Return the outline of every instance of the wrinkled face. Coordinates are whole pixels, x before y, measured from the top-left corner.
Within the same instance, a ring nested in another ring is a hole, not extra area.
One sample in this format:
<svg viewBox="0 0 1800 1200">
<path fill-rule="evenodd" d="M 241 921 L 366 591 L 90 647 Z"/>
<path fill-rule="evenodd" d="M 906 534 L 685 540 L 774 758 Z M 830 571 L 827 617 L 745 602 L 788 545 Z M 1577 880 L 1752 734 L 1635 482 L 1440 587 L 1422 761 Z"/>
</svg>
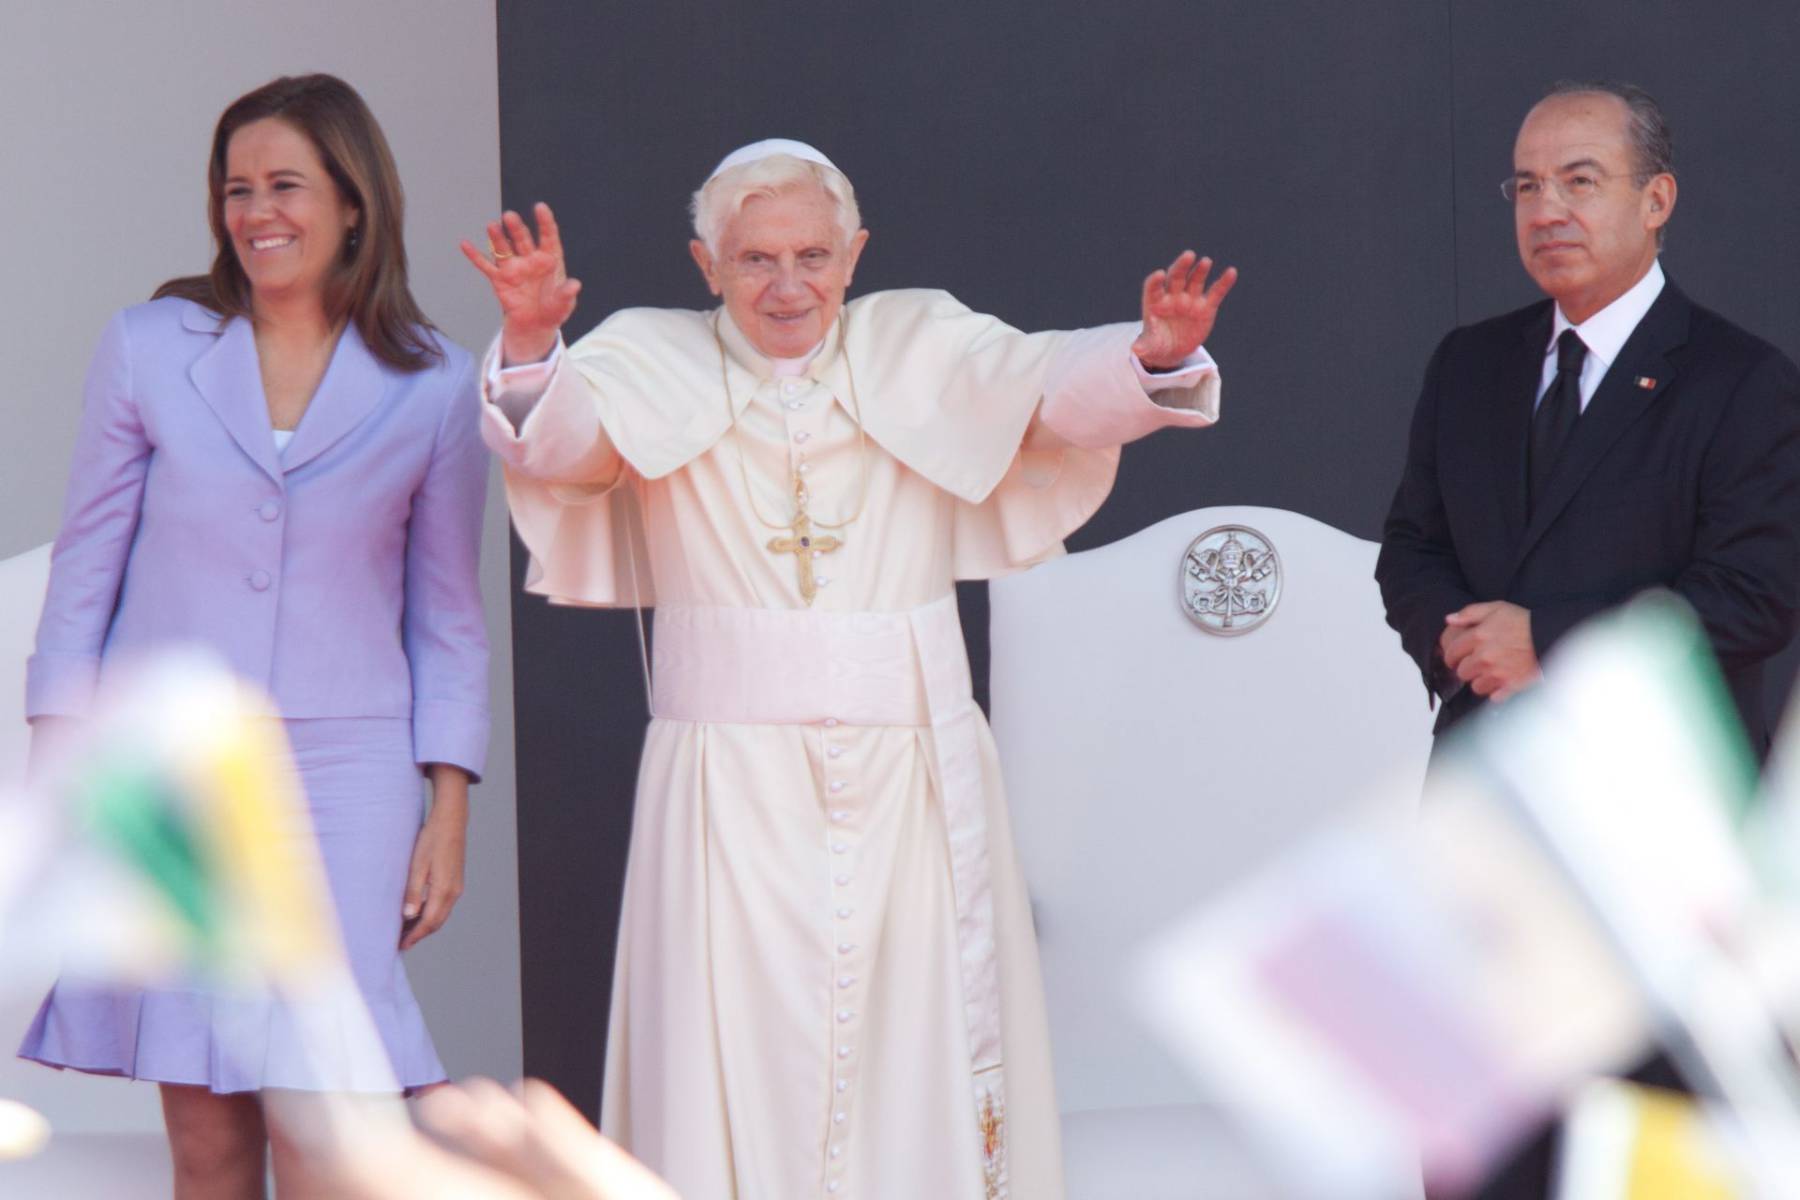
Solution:
<svg viewBox="0 0 1800 1200">
<path fill-rule="evenodd" d="M 1642 188 L 1633 181 L 1635 161 L 1628 130 L 1629 110 L 1617 96 L 1584 93 L 1547 98 L 1529 113 L 1518 134 L 1514 152 L 1515 222 L 1519 250 L 1526 270 L 1545 293 L 1554 298 L 1571 321 L 1578 324 L 1622 294 L 1648 270 L 1657 253 L 1657 231 L 1669 218 L 1676 195 L 1673 175 L 1656 175 Z"/>
<path fill-rule="evenodd" d="M 731 318 L 761 354 L 773 358 L 794 358 L 805 354 L 822 340 L 837 316 L 868 233 L 861 229 L 847 242 L 838 223 L 834 203 L 822 188 L 800 185 L 769 196 L 751 196 L 720 233 L 716 255 L 697 239 L 689 247 L 713 294 L 721 297 Z"/>
<path fill-rule="evenodd" d="M 264 118 L 237 129 L 227 145 L 223 212 L 232 246 L 252 288 L 253 298 L 262 301 L 310 295 L 321 298 L 331 266 L 338 260 L 346 235 L 359 218 L 356 210 L 344 200 L 310 140 L 295 127 L 279 118 Z"/>
</svg>

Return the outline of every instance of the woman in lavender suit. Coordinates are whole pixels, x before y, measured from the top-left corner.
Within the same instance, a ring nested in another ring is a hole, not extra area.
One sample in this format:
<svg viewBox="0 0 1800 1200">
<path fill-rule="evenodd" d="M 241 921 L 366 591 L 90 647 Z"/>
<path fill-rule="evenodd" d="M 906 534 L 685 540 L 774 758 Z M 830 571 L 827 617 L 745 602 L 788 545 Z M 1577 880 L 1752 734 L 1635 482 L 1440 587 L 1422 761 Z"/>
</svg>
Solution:
<svg viewBox="0 0 1800 1200">
<path fill-rule="evenodd" d="M 27 687 L 35 737 L 84 714 L 99 679 L 134 654 L 174 642 L 204 642 L 277 700 L 296 756 L 354 971 L 402 1087 L 417 1088 L 445 1078 L 400 962 L 400 952 L 440 927 L 461 890 L 469 783 L 481 772 L 488 733 L 485 634 L 476 576 L 486 469 L 471 360 L 430 328 L 407 289 L 399 179 L 382 133 L 359 96 L 337 78 L 316 75 L 278 80 L 239 99 L 220 117 L 211 151 L 209 216 L 218 251 L 209 275 L 175 280 L 110 321 L 90 370 L 65 512 Z M 308 1071 L 282 1012 L 205 990 L 105 991 L 60 981 L 20 1047 L 22 1056 L 56 1066 L 159 1082 L 181 1197 L 262 1196 L 267 1142 L 257 1089 L 309 1087 Z M 278 1184 L 301 1169 L 277 1139 L 274 1160 Z M 423 816 L 422 770 L 432 783 L 430 812 Z"/>
</svg>

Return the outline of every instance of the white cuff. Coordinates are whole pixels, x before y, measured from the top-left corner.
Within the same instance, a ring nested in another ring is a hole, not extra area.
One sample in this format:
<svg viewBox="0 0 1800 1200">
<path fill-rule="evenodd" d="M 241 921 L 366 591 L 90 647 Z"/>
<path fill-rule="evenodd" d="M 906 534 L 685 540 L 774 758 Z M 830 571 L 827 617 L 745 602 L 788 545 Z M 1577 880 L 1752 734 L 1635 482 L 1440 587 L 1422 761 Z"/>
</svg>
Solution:
<svg viewBox="0 0 1800 1200">
<path fill-rule="evenodd" d="M 1165 371 L 1151 372 L 1133 352 L 1129 356 L 1140 386 L 1153 402 L 1169 407 L 1190 408 L 1194 406 L 1194 397 L 1189 393 L 1207 370 L 1216 370 L 1216 365 L 1202 345 L 1175 367 Z M 1158 397 L 1157 392 L 1176 391 L 1184 394 L 1166 398 Z"/>
<path fill-rule="evenodd" d="M 548 388 L 563 355 L 563 342 L 560 331 L 550 352 L 542 361 L 506 367 L 501 366 L 503 353 L 501 339 L 497 336 L 486 357 L 484 396 L 505 415 L 515 431 L 521 427 L 525 418 Z"/>
<path fill-rule="evenodd" d="M 560 331 L 548 356 L 538 362 L 505 367 L 501 365 L 502 355 L 498 341 L 489 359 L 487 382 L 490 396 L 495 398 L 525 393 L 542 394 L 563 354 L 564 344 Z"/>
</svg>

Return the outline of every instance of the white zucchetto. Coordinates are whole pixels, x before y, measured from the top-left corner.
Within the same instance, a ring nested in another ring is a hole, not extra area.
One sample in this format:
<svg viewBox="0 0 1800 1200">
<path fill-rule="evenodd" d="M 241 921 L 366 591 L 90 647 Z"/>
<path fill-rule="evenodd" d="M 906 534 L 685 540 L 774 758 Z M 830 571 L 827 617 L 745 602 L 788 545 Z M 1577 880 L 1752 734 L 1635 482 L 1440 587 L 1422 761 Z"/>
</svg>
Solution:
<svg viewBox="0 0 1800 1200">
<path fill-rule="evenodd" d="M 769 138 L 743 146 L 731 152 L 722 159 L 707 178 L 707 183 L 731 168 L 777 155 L 787 155 L 818 164 L 834 171 L 839 170 L 829 158 L 811 145 L 796 140 L 783 138 Z"/>
</svg>

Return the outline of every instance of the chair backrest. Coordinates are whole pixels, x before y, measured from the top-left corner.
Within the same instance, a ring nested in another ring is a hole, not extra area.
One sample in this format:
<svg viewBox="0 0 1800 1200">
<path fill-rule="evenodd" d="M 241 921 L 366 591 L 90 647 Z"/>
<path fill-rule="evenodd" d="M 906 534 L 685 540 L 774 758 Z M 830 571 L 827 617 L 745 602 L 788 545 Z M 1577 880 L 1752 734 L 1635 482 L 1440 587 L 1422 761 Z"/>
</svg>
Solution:
<svg viewBox="0 0 1800 1200">
<path fill-rule="evenodd" d="M 24 682 L 26 661 L 31 652 L 48 581 L 51 545 L 46 544 L 0 561 L 0 785 L 15 784 L 23 779 L 30 733 L 24 717 Z"/>
<path fill-rule="evenodd" d="M 1334 811 L 1377 794 L 1400 808 L 1415 805 L 1430 746 L 1431 709 L 1416 670 L 1385 623 L 1372 574 L 1377 547 L 1303 515 L 1266 507 L 1217 507 L 1173 517 L 1112 545 L 1062 558 L 991 584 L 991 710 L 1006 777 L 1015 836 L 1038 929 L 1063 1111 L 1201 1102 L 1207 1099 L 1138 1021 L 1127 983 L 1146 941 Z M 1216 636 L 1197 627 L 1179 603 L 1181 567 L 1190 541 L 1222 524 L 1246 526 L 1267 537 L 1283 572 L 1279 601 L 1266 622 L 1243 636 Z"/>
</svg>

